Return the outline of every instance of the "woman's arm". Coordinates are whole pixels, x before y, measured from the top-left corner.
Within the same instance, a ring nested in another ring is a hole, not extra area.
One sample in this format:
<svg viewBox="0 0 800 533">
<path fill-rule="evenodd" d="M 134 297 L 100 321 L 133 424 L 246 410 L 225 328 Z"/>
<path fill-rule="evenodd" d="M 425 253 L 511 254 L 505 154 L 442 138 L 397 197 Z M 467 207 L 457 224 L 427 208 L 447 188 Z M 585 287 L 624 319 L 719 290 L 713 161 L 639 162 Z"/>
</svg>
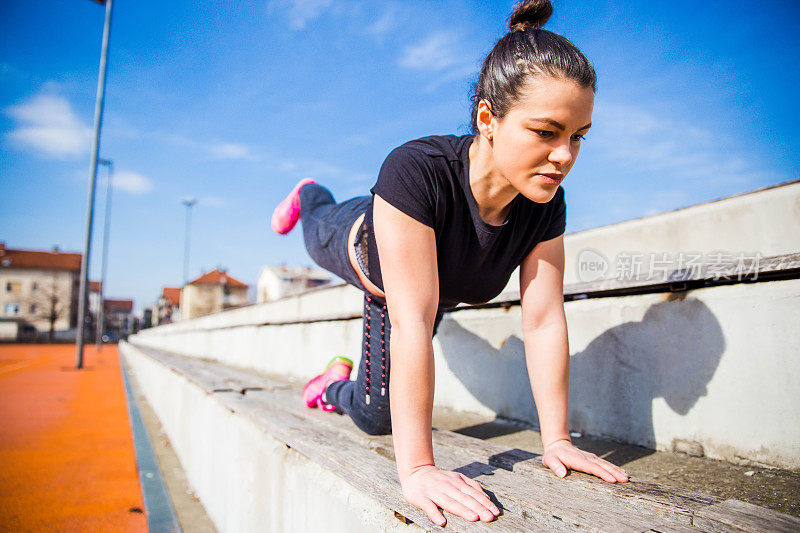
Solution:
<svg viewBox="0 0 800 533">
<path fill-rule="evenodd" d="M 568 421 L 569 353 L 566 322 L 563 301 L 564 249 L 563 236 L 539 243 L 523 261 L 520 271 L 520 288 L 522 311 L 522 325 L 527 365 L 533 394 L 539 416 L 541 435 L 545 451 L 543 463 L 561 477 L 565 476 L 569 468 L 593 474 L 609 482 L 627 481 L 628 477 L 624 470 L 590 453 L 582 451 L 571 444 Z"/>
<path fill-rule="evenodd" d="M 432 341 L 433 326 L 438 306 L 439 288 L 435 237 L 433 229 L 415 220 L 375 195 L 373 217 L 382 275 L 391 325 L 390 348 L 390 377 L 389 390 L 394 448 L 399 477 L 405 499 L 425 512 L 436 524 L 444 525 L 445 519 L 436 506 L 469 520 L 490 520 L 500 512 L 483 492 L 478 483 L 458 473 L 442 471 L 435 467 L 432 446 L 432 412 L 434 389 L 434 367 Z"/>
</svg>

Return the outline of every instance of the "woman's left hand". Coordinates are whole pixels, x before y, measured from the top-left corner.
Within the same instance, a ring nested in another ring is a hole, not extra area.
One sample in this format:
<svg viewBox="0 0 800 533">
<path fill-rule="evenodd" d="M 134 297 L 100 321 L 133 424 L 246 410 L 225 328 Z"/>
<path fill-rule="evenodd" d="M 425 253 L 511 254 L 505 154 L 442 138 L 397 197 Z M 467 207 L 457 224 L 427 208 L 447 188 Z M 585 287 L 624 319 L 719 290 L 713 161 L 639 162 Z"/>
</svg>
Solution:
<svg viewBox="0 0 800 533">
<path fill-rule="evenodd" d="M 542 463 L 549 468 L 557 475 L 562 478 L 566 476 L 568 468 L 594 475 L 608 482 L 627 482 L 629 478 L 625 470 L 616 466 L 592 453 L 581 450 L 565 439 L 546 445 Z"/>
</svg>

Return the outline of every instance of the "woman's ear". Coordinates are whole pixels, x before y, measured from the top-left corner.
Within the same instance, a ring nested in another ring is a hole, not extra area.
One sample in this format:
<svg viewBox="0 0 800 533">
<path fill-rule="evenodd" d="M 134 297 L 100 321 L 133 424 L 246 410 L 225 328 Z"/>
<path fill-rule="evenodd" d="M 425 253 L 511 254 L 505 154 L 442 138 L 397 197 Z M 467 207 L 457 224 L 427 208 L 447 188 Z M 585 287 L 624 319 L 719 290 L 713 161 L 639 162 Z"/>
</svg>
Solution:
<svg viewBox="0 0 800 533">
<path fill-rule="evenodd" d="M 490 104 L 484 98 L 479 102 L 476 120 L 477 126 L 480 134 L 489 141 L 493 141 L 494 130 L 496 127 L 496 118 L 493 113 Z"/>
</svg>

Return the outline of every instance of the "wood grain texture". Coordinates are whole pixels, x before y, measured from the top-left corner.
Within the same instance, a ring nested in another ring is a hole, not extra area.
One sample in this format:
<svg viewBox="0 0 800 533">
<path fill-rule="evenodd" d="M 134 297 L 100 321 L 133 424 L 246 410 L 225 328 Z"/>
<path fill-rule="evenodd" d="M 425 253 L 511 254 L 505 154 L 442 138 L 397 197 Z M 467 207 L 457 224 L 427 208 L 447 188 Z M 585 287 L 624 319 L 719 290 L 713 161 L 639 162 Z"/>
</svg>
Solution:
<svg viewBox="0 0 800 533">
<path fill-rule="evenodd" d="M 574 472 L 562 480 L 541 464 L 541 457 L 525 450 L 512 449 L 449 431 L 433 430 L 434 453 L 438 467 L 457 471 L 480 481 L 492 500 L 501 508 L 501 514 L 493 523 L 469 522 L 449 514 L 447 528 L 440 528 L 431 522 L 424 513 L 407 503 L 402 496 L 397 476 L 391 436 L 368 436 L 357 428 L 348 417 L 306 408 L 295 388 L 265 376 L 213 362 L 151 349 L 136 347 L 142 352 L 195 384 L 231 411 L 240 414 L 268 434 L 333 472 L 357 489 L 372 496 L 400 516 L 430 531 L 511 531 L 572 530 L 652 532 L 710 531 L 800 531 L 800 520 L 761 507 L 648 482 L 608 483 L 593 476 Z"/>
</svg>

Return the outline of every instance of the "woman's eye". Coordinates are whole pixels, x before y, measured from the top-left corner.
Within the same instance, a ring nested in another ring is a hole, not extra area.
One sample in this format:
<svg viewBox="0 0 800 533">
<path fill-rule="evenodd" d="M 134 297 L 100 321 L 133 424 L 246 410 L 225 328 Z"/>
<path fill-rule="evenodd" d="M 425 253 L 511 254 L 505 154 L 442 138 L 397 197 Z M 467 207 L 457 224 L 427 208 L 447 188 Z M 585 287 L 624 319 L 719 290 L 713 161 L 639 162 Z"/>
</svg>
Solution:
<svg viewBox="0 0 800 533">
<path fill-rule="evenodd" d="M 586 137 L 583 135 L 576 134 L 572 136 L 573 141 L 574 141 L 578 142 L 586 140 Z"/>
<path fill-rule="evenodd" d="M 550 137 L 554 134 L 553 133 L 552 131 L 542 130 L 531 130 L 534 132 L 539 136 L 542 137 Z"/>
</svg>

